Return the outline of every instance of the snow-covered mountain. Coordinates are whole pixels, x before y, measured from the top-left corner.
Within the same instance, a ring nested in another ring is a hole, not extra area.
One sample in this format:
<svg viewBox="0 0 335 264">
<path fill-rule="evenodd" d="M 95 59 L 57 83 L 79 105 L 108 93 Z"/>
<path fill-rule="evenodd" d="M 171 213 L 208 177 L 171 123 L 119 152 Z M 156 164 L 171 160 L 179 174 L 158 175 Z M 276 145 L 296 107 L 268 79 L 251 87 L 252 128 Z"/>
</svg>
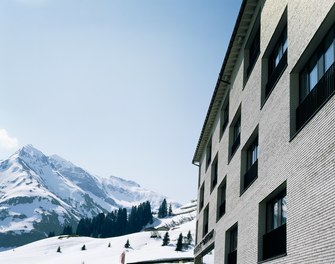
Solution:
<svg viewBox="0 0 335 264">
<path fill-rule="evenodd" d="M 108 212 L 120 207 L 127 208 L 145 201 L 150 201 L 152 208 L 157 208 L 165 196 L 143 188 L 136 183 L 112 176 L 108 178 L 100 178 L 71 163 L 56 155 L 47 156 L 32 146 L 28 145 L 20 149 L 8 159 L 0 162 L 0 247 L 9 247 L 21 245 L 43 238 L 50 232 L 60 233 L 64 225 L 75 226 L 81 217 L 91 217 L 101 212 Z M 167 199 L 174 207 L 178 207 L 177 203 Z"/>
<path fill-rule="evenodd" d="M 100 239 L 87 237 L 76 237 L 60 236 L 45 239 L 11 250 L 0 252 L 0 256 L 1 264 L 56 264 L 60 263 L 64 264 L 81 263 L 89 264 L 98 262 L 99 264 L 120 263 L 120 254 L 125 251 L 125 257 L 126 263 L 142 262 L 161 263 L 163 260 L 169 262 L 179 260 L 186 264 L 188 258 L 188 263 L 192 263 L 194 244 L 196 221 L 196 210 L 197 206 L 196 201 L 192 201 L 189 204 L 174 210 L 174 216 L 161 219 L 156 218 L 151 227 L 160 230 L 161 227 L 165 227 L 169 234 L 170 242 L 167 246 L 162 247 L 162 239 L 166 231 L 146 231 L 140 232 L 118 237 Z M 190 232 L 193 240 L 189 246 L 183 248 L 181 252 L 175 250 L 178 238 L 181 233 L 184 237 Z M 128 239 L 131 247 L 125 250 L 124 245 Z M 81 249 L 84 244 L 86 248 L 84 252 Z M 59 247 L 61 252 L 56 252 Z"/>
</svg>

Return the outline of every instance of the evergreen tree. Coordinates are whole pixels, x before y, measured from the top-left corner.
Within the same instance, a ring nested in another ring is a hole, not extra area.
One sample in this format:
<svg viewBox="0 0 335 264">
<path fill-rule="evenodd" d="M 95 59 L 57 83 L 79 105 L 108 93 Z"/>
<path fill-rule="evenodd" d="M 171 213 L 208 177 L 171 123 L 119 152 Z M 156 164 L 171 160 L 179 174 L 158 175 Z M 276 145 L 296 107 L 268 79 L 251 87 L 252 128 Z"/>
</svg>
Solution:
<svg viewBox="0 0 335 264">
<path fill-rule="evenodd" d="M 178 238 L 175 251 L 182 251 L 183 244 L 182 241 L 183 243 L 183 238 L 182 233 L 180 233 L 179 238 Z"/>
<path fill-rule="evenodd" d="M 158 212 L 158 216 L 159 218 L 163 218 L 167 216 L 167 203 L 165 198 L 164 198 L 159 208 Z"/>
<path fill-rule="evenodd" d="M 192 243 L 193 239 L 191 233 L 191 232 L 189 229 L 186 239 L 187 237 L 187 245 L 190 245 Z"/>
<path fill-rule="evenodd" d="M 123 246 L 126 248 L 130 248 L 129 238 L 128 240 L 127 238 L 126 244 Z"/>
<path fill-rule="evenodd" d="M 84 244 L 81 249 L 82 251 L 86 250 L 86 248 L 85 244 Z"/>
<path fill-rule="evenodd" d="M 61 253 L 61 247 L 59 246 L 57 250 L 58 253 Z"/>
<path fill-rule="evenodd" d="M 173 215 L 171 203 L 169 205 L 168 216 L 172 216 Z"/>
<path fill-rule="evenodd" d="M 111 245 L 109 241 L 108 247 L 111 247 Z"/>
<path fill-rule="evenodd" d="M 170 241 L 169 234 L 170 233 L 166 232 L 163 238 L 163 241 L 162 246 L 167 246 L 168 245 Z"/>
</svg>

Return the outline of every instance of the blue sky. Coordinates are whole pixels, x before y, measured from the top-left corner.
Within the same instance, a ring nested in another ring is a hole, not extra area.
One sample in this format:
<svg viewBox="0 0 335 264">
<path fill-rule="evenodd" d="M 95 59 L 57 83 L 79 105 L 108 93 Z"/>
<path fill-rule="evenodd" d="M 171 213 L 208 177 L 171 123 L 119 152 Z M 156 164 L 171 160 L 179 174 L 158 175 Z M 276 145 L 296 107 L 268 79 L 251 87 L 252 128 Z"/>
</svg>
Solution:
<svg viewBox="0 0 335 264">
<path fill-rule="evenodd" d="M 0 159 L 7 158 L 23 145 L 32 144 L 47 155 L 57 154 L 93 173 L 105 177 L 112 175 L 136 181 L 142 186 L 166 195 L 180 202 L 186 202 L 196 197 L 198 170 L 191 162 L 237 15 L 242 0 L 89 0 L 1 0 L 0 5 L 0 89 L 1 93 L 0 116 Z"/>
</svg>

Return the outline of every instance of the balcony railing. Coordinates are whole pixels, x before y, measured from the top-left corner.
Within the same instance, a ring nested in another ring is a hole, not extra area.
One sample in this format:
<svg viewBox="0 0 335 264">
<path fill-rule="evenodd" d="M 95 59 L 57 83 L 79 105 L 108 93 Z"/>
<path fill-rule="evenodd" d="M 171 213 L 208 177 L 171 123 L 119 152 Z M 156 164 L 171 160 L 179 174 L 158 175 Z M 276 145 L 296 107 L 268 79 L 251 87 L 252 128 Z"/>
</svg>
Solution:
<svg viewBox="0 0 335 264">
<path fill-rule="evenodd" d="M 302 102 L 296 110 L 296 130 L 298 130 L 306 123 L 308 119 L 312 117 L 317 110 L 333 95 L 335 91 L 335 62 L 332 65 L 323 76 L 312 90 Z"/>
<path fill-rule="evenodd" d="M 237 250 L 236 250 L 232 251 L 232 252 L 228 254 L 228 264 L 236 264 L 237 262 Z"/>
<path fill-rule="evenodd" d="M 271 231 L 263 236 L 263 260 L 274 257 L 280 255 L 282 255 L 286 253 L 286 224 L 285 224 Z"/>
<path fill-rule="evenodd" d="M 244 177 L 244 189 L 245 189 L 257 178 L 258 174 L 258 160 L 256 160 L 245 174 Z"/>
<path fill-rule="evenodd" d="M 240 133 L 235 139 L 235 140 L 231 147 L 231 155 L 232 157 L 239 146 L 240 144 Z"/>
<path fill-rule="evenodd" d="M 266 85 L 265 93 L 265 97 L 269 97 L 268 96 L 276 84 L 287 66 L 287 50 L 286 50 L 283 55 L 277 66 L 274 70 L 270 76 Z"/>
</svg>

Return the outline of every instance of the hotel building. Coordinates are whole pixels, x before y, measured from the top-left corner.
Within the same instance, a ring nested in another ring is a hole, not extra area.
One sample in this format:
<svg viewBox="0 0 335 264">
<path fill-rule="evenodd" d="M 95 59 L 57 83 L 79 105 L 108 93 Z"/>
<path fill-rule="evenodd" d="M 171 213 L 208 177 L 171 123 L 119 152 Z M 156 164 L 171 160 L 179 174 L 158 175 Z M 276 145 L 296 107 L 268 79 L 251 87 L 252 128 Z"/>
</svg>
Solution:
<svg viewBox="0 0 335 264">
<path fill-rule="evenodd" d="M 239 264 L 266 263 L 335 263 L 335 95 L 335 0 L 243 0 L 209 107 L 192 162 L 199 167 L 197 228 L 196 232 L 195 263 Z"/>
</svg>

